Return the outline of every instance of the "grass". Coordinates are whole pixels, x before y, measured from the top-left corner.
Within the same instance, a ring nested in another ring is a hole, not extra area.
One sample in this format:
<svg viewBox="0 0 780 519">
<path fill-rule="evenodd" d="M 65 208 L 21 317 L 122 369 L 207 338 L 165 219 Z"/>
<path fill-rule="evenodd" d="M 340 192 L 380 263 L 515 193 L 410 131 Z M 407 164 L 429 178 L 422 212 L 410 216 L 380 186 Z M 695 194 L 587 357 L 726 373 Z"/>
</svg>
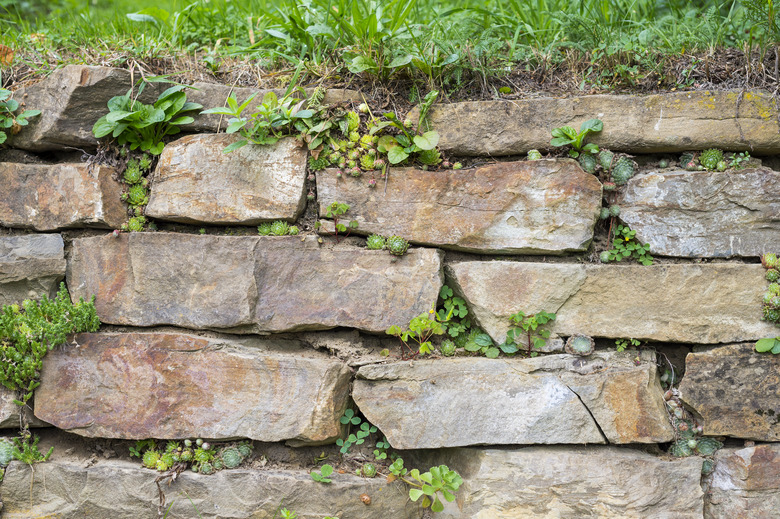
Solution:
<svg viewBox="0 0 780 519">
<path fill-rule="evenodd" d="M 303 82 L 347 83 L 356 81 L 405 82 L 413 99 L 417 92 L 437 88 L 450 97 L 496 97 L 501 86 L 514 94 L 532 88 L 587 92 L 686 88 L 724 83 L 728 86 L 773 86 L 776 82 L 774 42 L 780 38 L 771 1 L 737 1 L 561 0 L 441 0 L 209 0 L 0 0 L 6 11 L 0 18 L 0 39 L 17 52 L 16 68 L 3 76 L 5 84 L 38 76 L 69 62 L 124 66 L 136 62 L 155 72 L 183 71 L 248 84 L 259 84 L 271 77 L 283 83 L 293 69 L 303 62 Z"/>
</svg>

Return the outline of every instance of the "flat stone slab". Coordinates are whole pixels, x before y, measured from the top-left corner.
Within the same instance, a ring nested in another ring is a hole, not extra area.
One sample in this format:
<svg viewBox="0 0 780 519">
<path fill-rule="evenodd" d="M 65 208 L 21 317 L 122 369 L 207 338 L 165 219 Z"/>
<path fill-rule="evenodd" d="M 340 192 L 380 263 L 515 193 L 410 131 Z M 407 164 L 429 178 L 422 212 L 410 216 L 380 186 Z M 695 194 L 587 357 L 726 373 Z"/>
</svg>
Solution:
<svg viewBox="0 0 780 519">
<path fill-rule="evenodd" d="M 48 231 L 67 228 L 92 227 L 114 229 L 119 228 L 127 219 L 127 209 L 120 199 L 123 189 L 121 183 L 114 178 L 116 172 L 113 168 L 76 163 L 51 165 L 0 163 L 0 226 Z"/>
<path fill-rule="evenodd" d="M 563 337 L 577 334 L 613 338 L 633 338 L 657 341 L 705 344 L 752 341 L 777 334 L 777 328 L 761 319 L 761 300 L 766 287 L 765 270 L 758 264 L 721 264 L 601 265 L 562 264 L 498 261 L 453 262 L 446 267 L 449 280 L 465 298 L 478 324 L 498 342 L 503 342 L 510 323 L 509 317 L 519 311 L 529 314 L 542 310 L 558 314 L 550 329 Z"/>
<path fill-rule="evenodd" d="M 224 148 L 239 139 L 236 135 L 219 134 L 188 135 L 167 145 L 161 155 L 153 175 L 150 200 L 145 210 L 146 215 L 156 218 L 187 223 L 230 224 L 250 225 L 277 219 L 295 221 L 305 208 L 305 185 L 307 151 L 292 138 L 283 139 L 273 146 L 248 145 L 228 154 L 223 153 Z"/>
<path fill-rule="evenodd" d="M 96 296 L 97 313 L 103 323 L 139 326 L 172 325 L 198 329 L 219 329 L 242 333 L 299 331 L 346 327 L 381 333 L 394 324 L 406 324 L 414 317 L 429 310 L 437 299 L 442 280 L 440 250 L 414 249 L 398 260 L 383 251 L 368 251 L 362 248 L 318 245 L 316 237 L 243 237 L 196 235 L 168 233 L 124 233 L 119 236 L 75 239 L 68 267 L 68 284 L 73 298 Z"/>
<path fill-rule="evenodd" d="M 550 149 L 551 129 L 567 125 L 578 129 L 585 120 L 597 118 L 603 121 L 603 132 L 588 136 L 588 141 L 613 150 L 639 153 L 674 152 L 714 147 L 737 151 L 749 150 L 751 154 L 772 154 L 780 152 L 780 126 L 777 107 L 771 95 L 753 92 L 729 91 L 696 91 L 639 96 L 621 95 L 595 95 L 561 99 L 549 98 L 466 102 L 434 105 L 429 113 L 430 122 L 440 135 L 439 148 L 446 152 L 462 155 L 490 156 L 522 154 L 531 149 Z"/>
<path fill-rule="evenodd" d="M 51 296 L 55 295 L 65 274 L 64 242 L 60 234 L 30 234 L 26 235 L 0 237 L 0 305 L 19 304 L 25 299 L 38 299 L 44 294 Z"/>
<path fill-rule="evenodd" d="M 443 519 L 532 518 L 580 519 L 586 517 L 617 519 L 633 518 L 662 519 L 702 519 L 703 494 L 700 484 L 702 459 L 697 457 L 667 460 L 636 450 L 607 446 L 550 446 L 513 449 L 455 449 L 444 454 L 446 464 L 466 475 L 455 502 L 445 504 L 445 510 L 436 516 Z"/>
<path fill-rule="evenodd" d="M 704 428 L 704 434 L 712 436 L 722 435 L 766 441 L 780 441 L 780 401 L 777 394 L 777 389 L 780 382 L 780 358 L 768 353 L 762 354 L 755 352 L 752 344 L 725 346 L 706 351 L 689 353 L 686 358 L 686 371 L 680 386 L 681 400 L 701 417 L 700 423 Z"/>
<path fill-rule="evenodd" d="M 669 256 L 704 257 L 759 256 L 766 252 L 774 252 L 780 242 L 780 173 L 769 169 L 749 169 L 729 172 L 685 171 L 653 172 L 630 179 L 625 190 L 620 194 L 617 202 L 621 209 L 620 218 L 637 232 L 637 238 L 643 243 L 649 244 L 652 253 Z"/>
<path fill-rule="evenodd" d="M 307 472 L 275 469 L 252 470 L 239 468 L 219 471 L 211 475 L 202 475 L 186 470 L 169 486 L 167 481 L 159 483 L 166 498 L 166 512 L 170 506 L 169 518 L 233 519 L 271 519 L 280 507 L 297 512 L 297 519 L 321 519 L 328 515 L 346 518 L 384 517 L 396 519 L 421 519 L 424 513 L 419 505 L 411 502 L 402 483 L 388 484 L 384 478 L 365 479 L 351 474 L 334 474 L 330 484 L 317 483 Z M 0 491 L 5 519 L 27 519 L 49 517 L 60 519 L 106 518 L 119 519 L 157 518 L 158 490 L 154 479 L 161 473 L 143 468 L 136 462 L 103 459 L 86 469 L 83 463 L 52 460 L 35 466 L 34 472 L 21 462 L 12 462 L 7 469 Z M 368 507 L 359 499 L 364 492 L 372 498 Z"/>
<path fill-rule="evenodd" d="M 76 335 L 72 345 L 49 352 L 41 374 L 41 386 L 36 390 L 35 411 L 37 417 L 67 431 L 90 437 L 133 439 L 182 439 L 198 437 L 215 439 L 244 438 L 265 441 L 295 440 L 301 443 L 318 443 L 333 440 L 340 435 L 340 419 L 347 405 L 351 372 L 342 362 L 315 353 L 298 341 L 256 339 L 241 341 L 221 340 L 174 333 L 85 334 Z"/>
<path fill-rule="evenodd" d="M 633 363 L 633 354 L 613 352 L 598 352 L 586 358 L 570 355 L 553 355 L 527 359 L 511 358 L 462 358 L 383 364 L 363 366 L 359 369 L 353 390 L 353 398 L 367 420 L 379 428 L 395 449 L 420 449 L 477 445 L 607 443 L 650 443 L 671 441 L 673 434 L 664 406 L 661 388 L 657 380 L 654 359 L 648 358 L 638 366 Z"/>
<path fill-rule="evenodd" d="M 780 444 L 764 444 L 739 449 L 725 448 L 716 452 L 714 457 L 715 463 L 714 472 L 709 480 L 709 490 L 705 498 L 705 519 L 768 518 L 776 516 L 780 505 Z"/>
<path fill-rule="evenodd" d="M 332 169 L 317 174 L 319 212 L 323 216 L 332 202 L 344 202 L 350 205 L 349 216 L 359 222 L 358 232 L 367 234 L 400 235 L 415 243 L 476 252 L 497 253 L 552 254 L 585 250 L 593 237 L 593 231 L 601 206 L 601 184 L 594 176 L 586 173 L 572 160 L 545 160 L 499 163 L 468 170 L 422 171 L 412 168 L 394 168 L 390 170 L 386 190 L 382 181 L 377 189 L 366 189 L 365 183 L 350 179 L 337 179 Z"/>
</svg>

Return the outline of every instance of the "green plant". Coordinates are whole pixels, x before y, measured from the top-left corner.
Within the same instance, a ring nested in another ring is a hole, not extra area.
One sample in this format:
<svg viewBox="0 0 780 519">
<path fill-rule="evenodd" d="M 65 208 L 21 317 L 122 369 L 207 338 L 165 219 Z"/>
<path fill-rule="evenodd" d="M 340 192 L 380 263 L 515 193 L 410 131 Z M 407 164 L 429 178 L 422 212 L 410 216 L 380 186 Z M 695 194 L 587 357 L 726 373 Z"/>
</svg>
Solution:
<svg viewBox="0 0 780 519">
<path fill-rule="evenodd" d="M 595 174 L 598 164 L 597 159 L 594 154 L 590 153 L 583 153 L 579 155 L 578 161 L 584 171 L 591 174 Z"/>
<path fill-rule="evenodd" d="M 627 183 L 629 179 L 634 176 L 637 167 L 635 162 L 628 157 L 622 156 L 613 165 L 610 173 L 613 181 L 617 186 L 621 186 Z"/>
<path fill-rule="evenodd" d="M 464 299 L 455 296 L 451 288 L 444 284 L 439 293 L 439 297 L 442 301 L 443 308 L 439 308 L 437 312 L 437 319 L 450 337 L 455 338 L 464 334 L 468 331 L 471 326 L 471 320 L 467 319 L 468 313 L 468 308 Z"/>
<path fill-rule="evenodd" d="M 13 439 L 14 445 L 12 449 L 12 454 L 13 458 L 26 464 L 31 465 L 35 463 L 43 462 L 47 461 L 53 452 L 54 448 L 53 445 L 44 456 L 38 449 L 38 444 L 40 439 L 38 436 L 34 436 L 27 431 L 23 431 L 22 437 Z"/>
<path fill-rule="evenodd" d="M 766 338 L 758 340 L 755 345 L 755 350 L 760 353 L 769 352 L 773 354 L 780 354 L 780 337 L 773 338 Z"/>
<path fill-rule="evenodd" d="M 318 482 L 325 483 L 330 483 L 333 481 L 328 477 L 332 474 L 334 470 L 332 466 L 328 464 L 323 464 L 320 469 L 320 472 L 312 471 L 310 474 L 313 480 Z"/>
<path fill-rule="evenodd" d="M 481 354 L 488 358 L 496 358 L 499 356 L 500 352 L 499 348 L 495 346 L 490 336 L 479 329 L 471 329 L 464 345 L 464 349 L 469 352 Z"/>
<path fill-rule="evenodd" d="M 339 233 L 343 233 L 345 237 L 349 235 L 348 229 L 358 229 L 358 223 L 355 219 L 349 222 L 348 226 L 341 223 L 339 223 L 340 217 L 346 214 L 350 207 L 347 203 L 333 202 L 328 206 L 325 217 L 333 220 L 334 224 L 334 234 L 338 239 Z M 317 222 L 314 227 L 319 230 L 321 226 L 319 221 Z"/>
<path fill-rule="evenodd" d="M 540 160 L 542 159 L 542 155 L 539 151 L 535 149 L 532 149 L 528 151 L 527 156 L 527 160 L 531 161 L 534 160 Z"/>
<path fill-rule="evenodd" d="M 636 231 L 632 230 L 626 225 L 618 225 L 615 232 L 615 236 L 613 240 L 613 249 L 608 250 L 608 261 L 621 261 L 628 258 L 633 258 L 643 265 L 652 265 L 653 259 L 649 252 L 650 247 L 649 244 L 641 244 L 635 237 Z"/>
<path fill-rule="evenodd" d="M 0 469 L 6 467 L 10 462 L 13 458 L 13 443 L 10 441 L 0 437 Z"/>
<path fill-rule="evenodd" d="M 428 472 L 422 473 L 417 469 L 407 470 L 404 466 L 403 458 L 397 458 L 389 468 L 391 475 L 387 481 L 399 479 L 411 487 L 409 491 L 410 500 L 417 502 L 422 496 L 422 504 L 424 508 L 430 507 L 433 512 L 443 512 L 444 506 L 441 498 L 448 502 L 454 502 L 455 494 L 464 481 L 456 471 L 451 470 L 445 465 L 431 467 Z"/>
<path fill-rule="evenodd" d="M 510 320 L 511 326 L 507 333 L 505 342 L 498 347 L 506 354 L 513 354 L 519 351 L 519 347 L 525 347 L 527 354 L 533 356 L 537 355 L 537 351 L 531 351 L 542 349 L 550 335 L 550 331 L 544 327 L 550 322 L 556 319 L 556 313 L 549 313 L 542 310 L 534 314 L 526 314 L 520 311 L 510 316 Z"/>
<path fill-rule="evenodd" d="M 389 335 L 397 336 L 408 351 L 410 356 L 425 355 L 433 352 L 434 348 L 430 340 L 434 335 L 442 335 L 445 331 L 444 327 L 435 317 L 431 318 L 435 311 L 431 310 L 428 314 L 423 313 L 411 320 L 407 329 L 405 330 L 396 325 L 389 327 L 386 332 Z M 413 344 L 416 344 L 417 351 Z"/>
<path fill-rule="evenodd" d="M 407 251 L 409 247 L 409 243 L 403 238 L 399 236 L 394 235 L 387 238 L 386 244 L 386 248 L 388 252 L 392 255 L 397 256 L 403 256 Z"/>
<path fill-rule="evenodd" d="M 375 234 L 371 234 L 367 239 L 366 244 L 366 248 L 370 250 L 383 250 L 386 245 L 386 238 L 383 236 Z"/>
<path fill-rule="evenodd" d="M 108 101 L 109 113 L 100 118 L 93 127 L 92 132 L 97 139 L 110 135 L 121 145 L 129 145 L 131 150 L 139 149 L 158 156 L 162 151 L 164 146 L 163 138 L 182 132 L 180 126 L 194 122 L 194 117 L 182 114 L 203 108 L 200 104 L 186 101 L 185 85 L 174 85 L 160 94 L 154 104 L 150 105 L 137 101 L 137 96 L 134 97 L 132 88 L 123 96 L 117 96 Z M 153 78 L 142 82 L 138 90 L 139 96 L 147 83 L 163 79 Z"/>
<path fill-rule="evenodd" d="M 284 236 L 288 234 L 289 230 L 289 223 L 279 220 L 272 222 L 270 230 L 271 235 L 276 236 Z"/>
<path fill-rule="evenodd" d="M 387 450 L 391 447 L 385 436 L 381 441 L 377 441 L 375 450 L 373 452 L 376 460 L 380 460 L 387 459 Z"/>
<path fill-rule="evenodd" d="M 434 152 L 440 138 L 438 132 L 432 129 L 419 135 L 419 129 L 424 126 L 428 111 L 438 95 L 438 91 L 430 91 L 420 106 L 420 115 L 418 129 L 414 130 L 411 121 L 400 122 L 395 113 L 389 112 L 384 114 L 385 121 L 375 123 L 370 130 L 370 135 L 374 135 L 389 126 L 393 126 L 401 132 L 396 136 L 385 134 L 378 138 L 377 149 L 380 153 L 386 153 L 390 164 L 398 164 L 404 162 L 411 156 L 415 155 L 419 157 L 424 152 Z M 436 154 L 427 154 L 425 161 L 429 164 L 436 164 L 441 161 L 437 151 Z"/>
<path fill-rule="evenodd" d="M 737 169 L 741 169 L 745 167 L 750 160 L 750 154 L 747 152 L 741 152 L 739 153 L 733 153 L 730 161 L 728 164 L 729 167 Z"/>
<path fill-rule="evenodd" d="M 285 508 L 280 511 L 281 516 L 280 514 L 281 519 L 293 519 L 297 518 L 297 513 L 296 513 Z"/>
<path fill-rule="evenodd" d="M 632 338 L 628 339 L 616 339 L 615 344 L 617 352 L 623 352 L 629 347 L 633 348 L 637 348 L 641 345 L 641 341 Z"/>
<path fill-rule="evenodd" d="M 0 383 L 10 390 L 17 392 L 19 399 L 14 401 L 19 405 L 26 403 L 32 396 L 34 391 L 40 384 L 39 377 L 43 359 L 49 350 L 66 342 L 66 336 L 72 333 L 97 331 L 100 325 L 94 305 L 94 297 L 87 303 L 83 299 L 73 305 L 63 282 L 59 291 L 54 299 L 50 299 L 44 294 L 39 302 L 25 300 L 21 306 L 15 304 L 3 306 L 0 318 Z"/>
<path fill-rule="evenodd" d="M 377 474 L 377 466 L 372 463 L 364 463 L 359 470 L 361 476 L 368 478 L 374 478 Z"/>
<path fill-rule="evenodd" d="M 362 445 L 367 437 L 377 432 L 377 428 L 373 426 L 367 421 L 363 421 L 360 417 L 356 416 L 352 409 L 347 409 L 344 415 L 340 418 L 340 422 L 348 427 L 348 432 L 347 439 L 339 439 L 335 442 L 340 448 L 340 453 L 347 454 L 353 445 Z M 353 434 L 349 432 L 352 425 L 358 426 L 358 430 Z"/>
<path fill-rule="evenodd" d="M 686 439 L 681 439 L 674 442 L 670 448 L 669 452 L 672 456 L 679 457 L 686 457 L 694 454 L 704 456 L 711 456 L 724 445 L 721 442 L 713 438 L 703 437 L 691 437 Z"/>
<path fill-rule="evenodd" d="M 573 149 L 569 151 L 569 155 L 576 158 L 582 153 L 597 153 L 599 150 L 598 146 L 592 143 L 585 144 L 584 141 L 588 134 L 601 132 L 603 128 L 603 124 L 601 120 L 597 119 L 591 119 L 581 124 L 579 132 L 570 126 L 559 127 L 552 130 L 552 134 L 553 138 L 550 143 L 553 147 L 558 147 L 570 145 Z"/>
<path fill-rule="evenodd" d="M 719 163 L 723 161 L 723 154 L 722 150 L 718 149 L 711 148 L 703 151 L 700 156 L 699 159 L 700 164 L 705 168 L 710 171 L 714 171 L 718 169 Z"/>
<path fill-rule="evenodd" d="M 19 114 L 15 114 L 19 107 L 19 102 L 11 98 L 12 92 L 4 88 L 0 88 L 0 144 L 4 143 L 7 139 L 6 130 L 11 132 L 12 135 L 18 133 L 22 127 L 29 124 L 28 119 L 42 114 L 40 110 L 25 110 Z"/>
<path fill-rule="evenodd" d="M 582 356 L 587 356 L 594 352 L 595 342 L 591 337 L 583 335 L 572 335 L 567 341 L 565 345 L 565 351 L 570 354 Z"/>
</svg>

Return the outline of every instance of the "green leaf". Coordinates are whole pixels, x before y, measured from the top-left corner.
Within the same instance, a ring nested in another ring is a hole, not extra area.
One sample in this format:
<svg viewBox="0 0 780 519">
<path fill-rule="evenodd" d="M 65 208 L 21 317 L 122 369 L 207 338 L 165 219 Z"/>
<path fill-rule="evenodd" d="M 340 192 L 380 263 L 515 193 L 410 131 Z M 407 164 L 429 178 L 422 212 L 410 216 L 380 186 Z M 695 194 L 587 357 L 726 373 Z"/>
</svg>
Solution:
<svg viewBox="0 0 780 519">
<path fill-rule="evenodd" d="M 232 115 L 238 115 L 237 112 L 233 111 L 228 108 L 222 107 L 213 108 L 201 111 L 200 113 L 201 115 L 208 114 Z"/>
<path fill-rule="evenodd" d="M 247 122 L 246 120 L 236 119 L 231 120 L 231 121 L 226 129 L 226 133 L 229 134 L 234 133 L 246 126 Z"/>
<path fill-rule="evenodd" d="M 411 500 L 415 502 L 421 497 L 424 495 L 421 489 L 413 488 L 409 490 L 409 495 Z"/>
<path fill-rule="evenodd" d="M 478 335 L 474 338 L 474 342 L 481 347 L 488 347 L 493 345 L 493 342 L 490 336 L 483 333 Z"/>
<path fill-rule="evenodd" d="M 507 354 L 512 354 L 516 353 L 520 350 L 519 349 L 515 343 L 507 341 L 503 344 L 499 346 L 501 350 L 502 351 Z"/>
<path fill-rule="evenodd" d="M 773 349 L 777 345 L 775 344 L 780 342 L 777 338 L 765 338 L 757 341 L 755 347 L 756 351 L 761 353 L 769 351 Z"/>
<path fill-rule="evenodd" d="M 0 144 L 4 143 L 7 140 L 7 136 L 4 132 L 0 131 Z"/>
<path fill-rule="evenodd" d="M 245 138 L 241 140 L 237 141 L 229 145 L 223 149 L 223 153 L 227 154 L 240 148 L 248 144 L 248 142 Z"/>
<path fill-rule="evenodd" d="M 568 145 L 574 142 L 574 140 L 563 137 L 557 137 L 552 139 L 550 144 L 553 146 L 558 147 Z"/>
<path fill-rule="evenodd" d="M 409 54 L 405 54 L 407 55 L 398 56 L 393 59 L 388 66 L 388 68 L 397 68 L 405 66 L 409 64 L 413 60 L 413 56 Z"/>
<path fill-rule="evenodd" d="M 440 512 L 444 510 L 444 506 L 442 502 L 436 496 L 436 498 L 431 506 L 431 511 L 434 512 Z"/>
<path fill-rule="evenodd" d="M 434 131 L 428 131 L 422 135 L 416 136 L 413 139 L 414 143 L 422 150 L 433 150 L 437 145 L 439 141 L 439 136 L 438 132 Z"/>
<path fill-rule="evenodd" d="M 780 353 L 780 340 L 776 340 L 775 343 L 774 347 L 770 350 L 772 354 L 776 354 Z"/>
<path fill-rule="evenodd" d="M 388 149 L 388 159 L 391 164 L 397 164 L 402 162 L 408 158 L 409 154 L 400 146 L 396 146 Z"/>
<path fill-rule="evenodd" d="M 348 63 L 347 67 L 349 71 L 355 74 L 359 74 L 368 70 L 373 72 L 378 70 L 378 66 L 376 62 L 372 59 L 368 57 L 364 56 L 356 56 L 352 61 Z"/>
<path fill-rule="evenodd" d="M 323 464 L 321 468 L 321 474 L 326 477 L 330 476 L 333 473 L 334 469 L 331 465 L 327 464 Z"/>
<path fill-rule="evenodd" d="M 500 352 L 499 348 L 493 347 L 489 347 L 485 353 L 485 356 L 488 358 L 494 359 L 498 357 Z"/>
<path fill-rule="evenodd" d="M 169 124 L 176 125 L 181 125 L 190 124 L 194 122 L 194 118 L 190 116 L 182 116 L 170 121 Z"/>
<path fill-rule="evenodd" d="M 138 113 L 137 111 L 133 112 L 129 111 L 115 111 L 108 113 L 105 117 L 104 115 L 106 121 L 112 123 L 128 118 L 133 115 Z"/>
<path fill-rule="evenodd" d="M 106 116 L 102 116 L 93 126 L 92 132 L 96 138 L 101 138 L 111 133 L 116 125 L 107 121 Z"/>
<path fill-rule="evenodd" d="M 584 122 L 580 127 L 580 133 L 595 132 L 601 132 L 603 129 L 603 124 L 601 120 L 597 119 L 591 119 Z"/>
</svg>

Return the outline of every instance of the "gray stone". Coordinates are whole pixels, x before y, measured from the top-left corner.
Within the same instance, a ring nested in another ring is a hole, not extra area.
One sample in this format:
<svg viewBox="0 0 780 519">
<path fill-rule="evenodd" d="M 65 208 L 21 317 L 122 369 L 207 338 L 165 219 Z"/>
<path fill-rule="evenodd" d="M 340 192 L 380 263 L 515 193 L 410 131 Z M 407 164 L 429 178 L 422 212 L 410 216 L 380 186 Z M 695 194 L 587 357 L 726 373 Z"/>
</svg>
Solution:
<svg viewBox="0 0 780 519">
<path fill-rule="evenodd" d="M 306 149 L 299 146 L 294 138 L 286 138 L 271 146 L 248 145 L 228 154 L 223 153 L 223 148 L 239 139 L 236 135 L 210 134 L 186 136 L 167 145 L 161 155 L 153 175 L 150 200 L 144 214 L 155 218 L 190 223 L 231 224 L 256 224 L 262 221 L 279 219 L 294 221 L 299 217 L 305 206 Z"/>
<path fill-rule="evenodd" d="M 726 264 L 599 265 L 534 263 L 501 261 L 454 262 L 447 266 L 448 278 L 467 301 L 478 324 L 498 342 L 503 342 L 511 315 L 521 310 L 527 314 L 542 310 L 558 314 L 550 329 L 562 336 L 581 334 L 597 337 L 630 338 L 660 341 L 706 344 L 751 341 L 777 334 L 772 324 L 761 320 L 760 302 L 766 286 L 765 271 L 760 265 Z"/>
<path fill-rule="evenodd" d="M 670 256 L 704 257 L 759 256 L 766 252 L 774 252 L 780 242 L 780 172 L 763 168 L 728 172 L 684 171 L 656 172 L 632 178 L 617 202 L 621 209 L 620 218 L 637 232 L 637 238 L 643 243 L 649 244 L 651 253 Z"/>
<path fill-rule="evenodd" d="M 609 446 L 575 447 L 551 446 L 514 449 L 457 449 L 434 453 L 435 457 L 461 473 L 465 481 L 458 493 L 456 502 L 446 503 L 445 510 L 436 516 L 442 519 L 509 519 L 532 518 L 580 519 L 584 517 L 619 519 L 633 518 L 652 519 L 702 519 L 703 495 L 700 483 L 702 459 L 697 457 L 668 460 L 641 451 Z"/>
<path fill-rule="evenodd" d="M 315 237 L 255 237 L 203 236 L 166 233 L 131 233 L 113 237 L 75 239 L 68 267 L 68 283 L 73 297 L 97 295 L 96 306 L 101 322 L 139 326 L 167 324 L 192 328 L 223 329 L 241 333 L 317 330 L 343 326 L 381 333 L 394 324 L 406 324 L 414 317 L 429 310 L 436 300 L 442 282 L 440 250 L 415 249 L 396 261 L 387 252 L 350 247 L 320 246 Z"/>
<path fill-rule="evenodd" d="M 185 471 L 170 486 L 165 479 L 159 484 L 166 501 L 163 513 L 170 507 L 169 518 L 236 519 L 272 519 L 281 507 L 297 512 L 297 519 L 321 519 L 329 514 L 344 518 L 366 519 L 380 517 L 399 519 L 422 519 L 422 508 L 410 501 L 402 483 L 388 484 L 383 478 L 365 479 L 349 474 L 335 474 L 330 484 L 317 483 L 307 472 L 275 469 L 254 470 L 240 469 L 223 470 L 207 476 Z M 161 473 L 141 467 L 137 462 L 109 460 L 84 468 L 84 463 L 54 460 L 36 465 L 34 472 L 19 462 L 12 462 L 7 469 L 0 493 L 4 506 L 3 519 L 28 519 L 50 517 L 61 519 L 81 519 L 85 517 L 121 519 L 157 518 L 159 498 L 155 478 Z M 367 506 L 359 498 L 364 493 L 371 497 L 371 504 Z"/>
<path fill-rule="evenodd" d="M 429 114 L 430 123 L 440 134 L 439 146 L 443 151 L 459 155 L 507 155 L 522 154 L 531 149 L 550 149 L 551 129 L 567 125 L 578 129 L 585 120 L 597 118 L 603 121 L 603 132 L 587 136 L 587 141 L 612 150 L 647 153 L 656 152 L 673 152 L 714 147 L 737 151 L 750 150 L 751 154 L 772 154 L 780 152 L 780 126 L 777 107 L 771 95 L 753 92 L 725 91 L 694 91 L 643 96 L 621 95 L 600 95 L 565 98 L 539 98 L 515 100 L 481 101 L 434 105 Z M 411 115 L 416 119 L 419 115 L 416 109 Z"/>
<path fill-rule="evenodd" d="M 706 493 L 704 519 L 765 518 L 775 517 L 780 506 L 780 444 L 763 444 L 739 449 L 733 448 L 725 448 L 716 452 L 714 457 L 715 465 L 713 475 L 705 481 L 710 489 Z"/>
<path fill-rule="evenodd" d="M 32 229 L 46 231 L 77 227 L 118 228 L 127 220 L 127 209 L 120 199 L 123 189 L 122 184 L 115 179 L 116 171 L 112 168 L 77 163 L 51 165 L 0 163 L 0 224 L 9 227 Z"/>
<path fill-rule="evenodd" d="M 686 370 L 680 386 L 680 395 L 683 402 L 699 416 L 705 435 L 722 435 L 766 441 L 780 441 L 780 403 L 777 398 L 777 389 L 780 382 L 780 359 L 769 353 L 755 353 L 753 344 L 724 346 L 707 351 L 688 353 L 685 364 Z"/>
<path fill-rule="evenodd" d="M 628 353 L 600 352 L 587 358 L 570 355 L 553 355 L 528 359 L 508 358 L 493 359 L 463 358 L 361 366 L 354 384 L 353 398 L 367 420 L 379 428 L 395 449 L 414 449 L 473 445 L 585 443 L 649 443 L 670 441 L 674 436 L 663 404 L 661 387 L 657 380 L 654 359 L 649 356 L 637 367 Z"/>
<path fill-rule="evenodd" d="M 576 162 L 545 160 L 502 163 L 461 171 L 422 171 L 412 168 L 395 168 L 390 171 L 386 188 L 383 181 L 378 189 L 367 189 L 365 183 L 350 178 L 338 180 L 332 170 L 321 171 L 317 177 L 320 212 L 323 216 L 332 202 L 344 202 L 350 205 L 349 217 L 359 222 L 358 232 L 366 234 L 400 235 L 414 243 L 475 252 L 553 254 L 586 249 L 591 240 L 601 205 L 601 185 L 595 177 L 584 172 Z"/>
<path fill-rule="evenodd" d="M 0 237 L 0 305 L 21 303 L 25 299 L 38 299 L 43 295 L 54 296 L 65 273 L 64 243 L 60 234 L 31 234 L 27 235 Z"/>
<path fill-rule="evenodd" d="M 15 392 L 0 386 L 0 429 L 14 429 L 18 430 L 22 427 L 21 416 L 23 410 L 25 422 L 32 427 L 44 427 L 49 425 L 44 422 L 37 419 L 32 413 L 29 406 L 34 402 L 28 402 L 28 406 L 23 408 L 13 402 L 17 397 Z"/>
</svg>

